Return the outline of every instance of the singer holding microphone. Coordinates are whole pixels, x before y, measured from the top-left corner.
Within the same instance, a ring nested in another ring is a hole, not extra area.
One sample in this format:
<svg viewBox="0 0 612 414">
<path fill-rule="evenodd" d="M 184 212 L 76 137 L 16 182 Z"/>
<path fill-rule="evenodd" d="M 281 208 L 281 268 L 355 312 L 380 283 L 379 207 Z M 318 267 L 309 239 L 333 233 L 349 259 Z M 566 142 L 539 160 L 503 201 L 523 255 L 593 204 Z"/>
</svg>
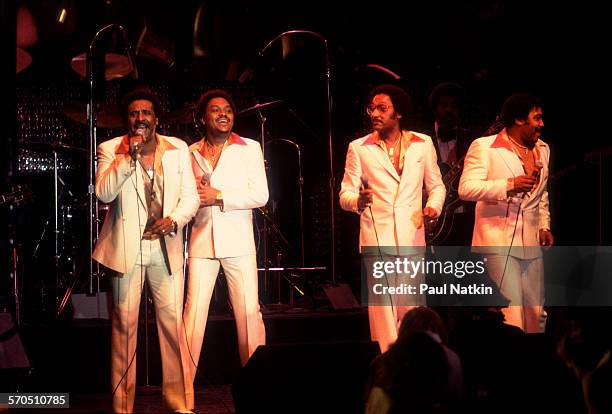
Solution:
<svg viewBox="0 0 612 414">
<path fill-rule="evenodd" d="M 541 245 L 546 247 L 554 245 L 554 238 L 550 230 L 550 217 L 547 184 L 550 147 L 540 139 L 544 126 L 542 106 L 537 98 L 529 94 L 515 94 L 506 99 L 502 107 L 501 118 L 505 128 L 499 134 L 480 138 L 472 142 L 465 159 L 464 168 L 459 187 L 459 195 L 463 200 L 476 201 L 475 222 L 472 241 L 473 251 L 485 254 L 489 275 L 510 302 L 508 307 L 502 309 L 507 323 L 518 327 L 529 333 L 543 332 L 545 328 L 546 314 L 543 307 L 544 299 L 544 277 Z"/>
<path fill-rule="evenodd" d="M 372 124 L 372 133 L 350 142 L 346 158 L 345 170 L 340 192 L 340 204 L 343 209 L 360 215 L 360 227 L 359 246 L 363 261 L 369 269 L 371 260 L 393 260 L 403 254 L 407 247 L 425 246 L 424 224 L 439 217 L 446 193 L 437 162 L 436 152 L 430 136 L 408 130 L 411 107 L 409 95 L 402 89 L 393 85 L 381 85 L 371 91 L 366 111 Z M 392 299 L 386 304 L 368 305 L 371 339 L 378 342 L 383 353 L 397 338 L 399 322 L 411 306 Z M 427 202 L 423 207 L 423 186 L 426 190 Z M 425 304 L 423 296 L 420 304 Z M 364 246 L 368 252 L 364 253 Z"/>
<path fill-rule="evenodd" d="M 189 248 L 189 275 L 184 317 L 191 354 L 190 377 L 194 382 L 203 342 L 209 307 L 219 269 L 223 267 L 236 323 L 239 353 L 242 366 L 246 363 L 257 347 L 265 344 L 265 329 L 259 305 L 258 286 L 258 276 L 254 238 L 252 209 L 264 206 L 268 199 L 268 187 L 261 146 L 257 141 L 239 136 L 233 130 L 236 108 L 231 96 L 224 90 L 214 89 L 201 94 L 196 107 L 196 117 L 203 126 L 204 134 L 201 140 L 190 146 L 192 170 L 198 184 L 199 207 L 191 232 Z M 193 408 L 193 399 L 189 404 L 189 408 Z"/>
<path fill-rule="evenodd" d="M 166 405 L 173 412 L 188 412 L 186 391 L 190 388 L 187 373 L 189 358 L 182 315 L 184 281 L 183 272 L 183 239 L 181 230 L 195 214 L 199 205 L 199 199 L 190 165 L 188 147 L 182 140 L 156 133 L 157 118 L 160 108 L 158 98 L 147 89 L 139 88 L 127 94 L 122 101 L 122 112 L 128 131 L 127 135 L 111 139 L 99 145 L 95 191 L 99 201 L 111 204 L 93 254 L 94 259 L 111 270 L 112 299 L 111 377 L 113 412 L 128 413 L 133 411 L 136 377 L 136 348 L 139 306 L 145 277 L 151 290 L 155 307 L 163 371 L 163 394 Z"/>
</svg>

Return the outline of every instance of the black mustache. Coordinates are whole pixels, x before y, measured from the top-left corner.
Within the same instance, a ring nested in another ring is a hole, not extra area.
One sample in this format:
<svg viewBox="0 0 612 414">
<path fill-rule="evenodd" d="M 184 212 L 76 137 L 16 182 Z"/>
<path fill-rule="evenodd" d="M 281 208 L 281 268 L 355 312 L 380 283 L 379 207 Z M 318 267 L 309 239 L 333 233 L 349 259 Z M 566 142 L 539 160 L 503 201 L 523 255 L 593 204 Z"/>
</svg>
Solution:
<svg viewBox="0 0 612 414">
<path fill-rule="evenodd" d="M 149 123 L 145 121 L 142 121 L 135 123 L 134 126 L 137 130 L 140 127 L 149 128 Z"/>
</svg>

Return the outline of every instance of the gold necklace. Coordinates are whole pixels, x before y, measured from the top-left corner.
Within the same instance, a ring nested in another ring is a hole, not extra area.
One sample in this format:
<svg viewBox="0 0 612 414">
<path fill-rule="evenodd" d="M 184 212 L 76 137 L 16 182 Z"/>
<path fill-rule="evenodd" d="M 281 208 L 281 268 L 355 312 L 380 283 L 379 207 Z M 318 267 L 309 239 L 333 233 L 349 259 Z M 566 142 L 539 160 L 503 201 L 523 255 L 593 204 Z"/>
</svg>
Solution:
<svg viewBox="0 0 612 414">
<path fill-rule="evenodd" d="M 524 150 L 523 156 L 526 155 L 529 150 L 529 148 L 528 147 L 517 142 L 509 135 L 508 136 L 508 137 L 513 145 L 514 143 L 515 149 L 515 150 L 519 151 L 515 148 L 517 147 L 523 150 Z"/>
<path fill-rule="evenodd" d="M 389 157 L 393 159 L 395 151 L 395 149 L 400 141 L 402 136 L 401 131 L 399 136 L 395 141 L 395 142 L 391 147 L 387 149 L 388 155 Z M 387 147 L 386 141 L 385 143 L 385 147 Z"/>
<path fill-rule="evenodd" d="M 220 155 L 225 145 L 226 141 L 221 145 L 219 146 L 212 144 L 207 140 L 205 141 L 207 148 L 207 155 L 209 155 L 210 160 L 209 158 L 210 164 L 214 166 L 216 159 L 217 161 L 217 156 Z M 212 157 L 211 155 L 212 152 Z"/>
</svg>

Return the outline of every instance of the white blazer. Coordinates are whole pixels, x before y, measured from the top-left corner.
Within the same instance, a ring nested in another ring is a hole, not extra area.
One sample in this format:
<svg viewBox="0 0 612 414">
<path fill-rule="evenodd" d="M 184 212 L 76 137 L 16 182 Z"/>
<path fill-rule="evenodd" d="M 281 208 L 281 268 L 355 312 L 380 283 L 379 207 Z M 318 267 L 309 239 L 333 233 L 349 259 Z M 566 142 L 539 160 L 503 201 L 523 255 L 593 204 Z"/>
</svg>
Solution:
<svg viewBox="0 0 612 414">
<path fill-rule="evenodd" d="M 99 201 L 111 204 L 92 256 L 98 262 L 120 273 L 129 273 L 136 264 L 141 240 L 147 220 L 147 205 L 145 200 L 143 168 L 136 168 L 129 154 L 128 136 L 114 138 L 99 145 L 97 150 L 98 158 L 95 191 Z M 157 140 L 163 140 L 166 149 L 162 158 L 164 188 L 163 193 L 163 217 L 169 216 L 177 222 L 179 230 L 192 219 L 199 205 L 199 199 L 194 179 L 190 169 L 188 149 L 186 143 L 177 138 L 164 136 L 157 134 Z M 182 231 L 178 231 L 176 236 L 165 236 L 167 258 L 172 274 L 182 273 L 183 261 L 183 252 Z"/>
<path fill-rule="evenodd" d="M 424 134 L 403 130 L 402 135 L 405 152 L 402 176 L 400 177 L 383 149 L 377 143 L 375 134 L 370 134 L 353 141 L 349 145 L 346 160 L 345 171 L 340 192 L 340 205 L 345 210 L 358 213 L 357 203 L 362 182 L 360 177 L 367 176 L 369 186 L 373 191 L 371 209 L 375 219 L 367 208 L 360 215 L 360 251 L 363 246 L 425 246 L 425 241 L 422 214 L 422 192 L 424 183 L 427 195 L 426 206 L 431 207 L 440 213 L 444 202 L 446 192 L 437 162 L 437 157 L 431 138 Z"/>
<path fill-rule="evenodd" d="M 509 178 L 525 174 L 521 161 L 513 151 L 504 128 L 499 134 L 477 139 L 472 143 L 467 153 L 459 186 L 459 195 L 463 200 L 476 201 L 475 222 L 472 245 L 477 246 L 500 247 L 519 246 L 512 250 L 512 256 L 532 258 L 541 256 L 541 249 L 532 246 L 539 246 L 539 229 L 550 229 L 550 218 L 547 186 L 550 152 L 549 146 L 541 140 L 537 141 L 535 148 L 536 156 L 543 165 L 538 183 L 534 191 L 524 197 L 507 197 L 506 193 Z M 488 249 L 474 249 L 483 252 Z"/>
<path fill-rule="evenodd" d="M 233 133 L 226 147 L 222 152 L 214 170 L 200 152 L 204 143 L 204 139 L 190 145 L 192 171 L 198 183 L 206 172 L 210 177 L 210 185 L 223 193 L 223 207 L 213 206 L 199 208 L 191 232 L 189 250 L 189 257 L 208 258 L 226 258 L 252 254 L 256 254 L 253 232 L 253 222 L 252 209 L 263 206 L 267 203 L 269 195 L 263 157 L 260 143 Z"/>
</svg>

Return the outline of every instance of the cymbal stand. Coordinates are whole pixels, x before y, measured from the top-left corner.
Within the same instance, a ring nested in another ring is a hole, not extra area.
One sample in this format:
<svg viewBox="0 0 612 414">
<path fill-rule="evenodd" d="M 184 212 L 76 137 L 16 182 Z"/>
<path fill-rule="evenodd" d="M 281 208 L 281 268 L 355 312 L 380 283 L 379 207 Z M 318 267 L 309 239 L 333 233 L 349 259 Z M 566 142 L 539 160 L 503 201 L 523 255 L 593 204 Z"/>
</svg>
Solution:
<svg viewBox="0 0 612 414">
<path fill-rule="evenodd" d="M 299 203 L 299 211 L 300 233 L 300 255 L 301 267 L 305 266 L 305 255 L 304 232 L 303 204 L 303 185 L 304 183 L 302 171 L 302 159 L 300 147 L 297 143 L 288 139 L 274 139 L 267 142 L 268 145 L 274 143 L 285 143 L 293 146 L 296 150 L 298 162 L 298 177 Z"/>
<path fill-rule="evenodd" d="M 95 179 L 97 154 L 96 153 L 97 142 L 96 131 L 96 118 L 94 110 L 94 63 L 93 54 L 95 45 L 100 36 L 107 32 L 115 30 L 120 32 L 123 38 L 123 46 L 128 58 L 131 68 L 131 74 L 134 79 L 138 78 L 137 68 L 133 57 L 132 48 L 127 36 L 127 32 L 123 26 L 116 24 L 109 24 L 98 31 L 89 44 L 87 51 L 87 68 L 86 72 L 89 89 L 87 111 L 87 115 L 89 134 L 88 146 L 89 154 L 89 165 L 88 202 L 89 212 L 88 216 L 89 238 L 89 253 L 93 252 L 94 245 L 99 236 L 99 224 L 98 201 L 95 195 L 95 189 L 94 185 Z M 96 283 L 96 293 L 99 293 L 100 285 L 99 279 L 100 275 L 100 265 L 89 258 L 89 294 L 94 296 L 94 290 L 93 283 L 95 277 Z"/>
<path fill-rule="evenodd" d="M 268 288 L 267 281 L 268 273 L 267 269 L 269 265 L 268 260 L 268 247 L 267 224 L 267 220 L 263 220 L 263 256 L 264 278 L 263 277 L 264 294 L 267 295 L 268 293 Z M 266 118 L 260 109 L 258 109 L 257 112 L 260 125 L 260 136 L 262 155 L 263 156 L 266 175 L 267 175 L 267 165 L 265 157 L 265 126 Z M 261 212 L 265 209 L 265 205 L 264 208 L 260 208 Z M 265 212 L 264 215 L 265 218 Z"/>
<path fill-rule="evenodd" d="M 100 278 L 102 273 L 99 264 L 90 257 L 99 236 L 99 207 L 97 198 L 95 194 L 95 184 L 97 153 L 96 118 L 94 103 L 95 78 L 94 67 L 94 48 L 99 38 L 108 31 L 119 31 L 123 38 L 123 44 L 131 69 L 132 79 L 138 79 L 138 73 L 131 47 L 125 28 L 117 24 L 110 24 L 97 31 L 88 46 L 86 61 L 86 76 L 89 88 L 88 89 L 87 119 L 88 129 L 88 185 L 87 189 L 88 199 L 88 226 L 89 240 L 87 261 L 89 265 L 88 273 L 89 283 L 88 296 L 94 296 L 100 293 Z M 58 316 L 63 310 L 76 284 L 78 277 L 75 273 L 73 280 L 56 312 Z M 94 292 L 94 278 L 96 282 L 96 289 Z"/>
<path fill-rule="evenodd" d="M 55 305 L 57 306 L 59 299 L 60 270 L 59 233 L 59 213 L 58 202 L 59 198 L 58 183 L 58 155 L 57 151 L 53 151 L 54 167 L 53 169 L 54 173 L 54 208 L 53 212 L 54 216 L 54 257 L 55 279 Z"/>
<path fill-rule="evenodd" d="M 302 34 L 312 36 L 320 40 L 324 48 L 325 56 L 325 78 L 326 88 L 327 110 L 327 120 L 326 118 L 329 152 L 329 175 L 330 205 L 330 227 L 331 249 L 330 259 L 331 265 L 331 275 L 332 283 L 336 284 L 335 229 L 335 185 L 333 156 L 332 133 L 332 117 L 331 74 L 331 66 L 328 43 L 327 39 L 318 33 L 307 30 L 291 30 L 282 33 L 277 36 L 266 45 L 259 53 L 259 57 L 263 56 L 264 52 L 268 49 L 278 40 L 287 35 Z"/>
</svg>

